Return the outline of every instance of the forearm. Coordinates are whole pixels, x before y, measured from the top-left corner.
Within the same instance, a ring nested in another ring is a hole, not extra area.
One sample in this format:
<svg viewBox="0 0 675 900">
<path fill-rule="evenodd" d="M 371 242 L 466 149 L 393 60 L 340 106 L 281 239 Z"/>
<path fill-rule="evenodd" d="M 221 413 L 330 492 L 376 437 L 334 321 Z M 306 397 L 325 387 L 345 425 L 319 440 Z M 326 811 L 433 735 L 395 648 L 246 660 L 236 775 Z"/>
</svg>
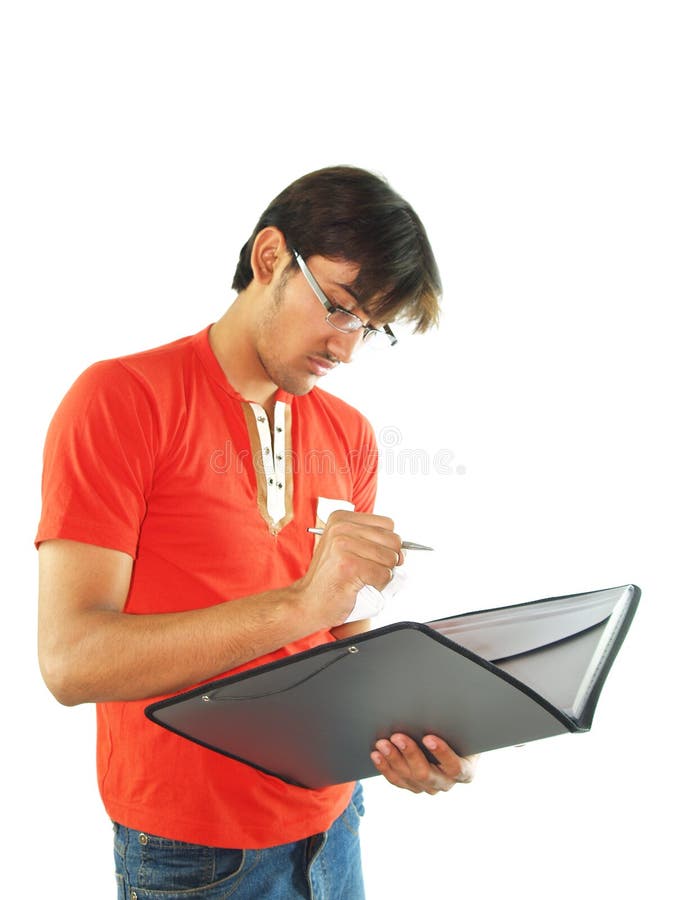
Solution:
<svg viewBox="0 0 675 900">
<path fill-rule="evenodd" d="M 367 632 L 371 629 L 372 623 L 370 619 L 363 619 L 345 623 L 331 629 L 332 634 L 336 640 L 341 640 Z"/>
<path fill-rule="evenodd" d="M 98 609 L 84 610 L 70 620 L 67 632 L 58 629 L 41 637 L 40 657 L 45 681 L 58 700 L 65 704 L 143 699 L 180 690 L 229 670 L 318 630 L 298 612 L 294 586 L 193 611 L 147 615 L 133 615 L 114 610 Z"/>
<path fill-rule="evenodd" d="M 372 515 L 343 513 L 323 537 L 306 574 L 290 586 L 196 610 L 162 614 L 132 614 L 123 612 L 133 574 L 133 559 L 125 552 L 64 539 L 47 540 L 40 545 L 39 638 L 40 665 L 46 684 L 59 701 L 69 706 L 85 702 L 136 700 L 171 693 L 213 677 L 323 629 L 340 628 L 336 633 L 344 637 L 363 626 L 341 626 L 353 607 L 358 592 L 366 583 L 380 588 L 391 579 L 391 567 L 398 562 L 400 539 L 393 533 L 391 521 Z"/>
</svg>

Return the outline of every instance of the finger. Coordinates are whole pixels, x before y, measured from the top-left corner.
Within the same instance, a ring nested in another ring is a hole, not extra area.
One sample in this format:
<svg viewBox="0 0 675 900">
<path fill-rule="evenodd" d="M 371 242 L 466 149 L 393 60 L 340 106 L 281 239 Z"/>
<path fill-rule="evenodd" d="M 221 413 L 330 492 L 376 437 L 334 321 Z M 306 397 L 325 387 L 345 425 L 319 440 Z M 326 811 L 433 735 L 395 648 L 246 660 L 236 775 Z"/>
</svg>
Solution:
<svg viewBox="0 0 675 900">
<path fill-rule="evenodd" d="M 397 749 L 390 745 L 386 747 L 384 746 L 390 742 L 381 742 L 377 741 L 376 748 L 371 754 L 371 760 L 379 772 L 393 785 L 397 787 L 409 790 L 414 793 L 422 793 L 422 788 L 412 782 L 409 776 L 409 772 L 401 772 L 400 763 L 396 759 L 392 759 L 390 754 Z"/>
<path fill-rule="evenodd" d="M 370 525 L 347 522 L 340 522 L 324 530 L 324 540 L 328 536 L 334 540 L 341 538 L 356 541 L 361 541 L 366 544 L 370 544 L 375 548 L 381 548 L 394 554 L 398 565 L 402 548 L 402 539 L 396 532 Z"/>
<path fill-rule="evenodd" d="M 373 562 L 390 569 L 399 565 L 399 552 L 397 544 L 401 540 L 390 532 L 385 542 L 369 533 L 344 531 L 338 528 L 329 534 L 327 542 L 325 532 L 322 539 L 324 552 L 336 553 L 344 555 L 352 555 Z"/>
<path fill-rule="evenodd" d="M 331 513 L 326 522 L 327 527 L 333 524 L 340 523 L 349 523 L 357 525 L 371 526 L 390 531 L 394 531 L 394 523 L 391 518 L 372 513 L 353 512 L 344 510 L 338 510 Z"/>
<path fill-rule="evenodd" d="M 426 791 L 431 786 L 435 791 L 442 790 L 448 790 L 453 786 L 454 782 L 452 775 L 441 767 L 430 762 L 415 741 L 407 735 L 398 733 L 391 736 L 391 741 L 398 750 L 407 767 L 409 774 L 409 778 L 418 784 L 423 785 Z"/>
<path fill-rule="evenodd" d="M 334 536 L 341 534 L 363 539 L 390 548 L 396 552 L 398 565 L 404 560 L 401 553 L 402 541 L 399 535 L 394 532 L 394 523 L 390 518 L 373 514 L 357 513 L 342 511 L 336 511 L 329 516 L 324 531 L 324 539 L 328 532 Z"/>
<path fill-rule="evenodd" d="M 441 791 L 448 791 L 455 783 L 437 767 L 431 765 L 412 739 L 402 735 L 393 735 L 390 741 L 383 739 L 377 741 L 374 761 L 379 771 L 395 786 L 402 787 L 416 793 L 424 792 L 433 795 Z"/>
<path fill-rule="evenodd" d="M 353 565 L 353 571 L 355 576 L 351 581 L 357 590 L 359 590 L 367 585 L 371 586 L 379 591 L 383 591 L 392 581 L 394 574 L 394 569 L 387 566 L 380 565 L 373 562 L 358 558 Z"/>
<path fill-rule="evenodd" d="M 473 780 L 476 765 L 479 755 L 477 754 L 464 757 L 459 756 L 445 741 L 434 735 L 426 735 L 423 739 L 423 744 L 434 756 L 442 770 L 457 783 L 469 783 Z"/>
</svg>

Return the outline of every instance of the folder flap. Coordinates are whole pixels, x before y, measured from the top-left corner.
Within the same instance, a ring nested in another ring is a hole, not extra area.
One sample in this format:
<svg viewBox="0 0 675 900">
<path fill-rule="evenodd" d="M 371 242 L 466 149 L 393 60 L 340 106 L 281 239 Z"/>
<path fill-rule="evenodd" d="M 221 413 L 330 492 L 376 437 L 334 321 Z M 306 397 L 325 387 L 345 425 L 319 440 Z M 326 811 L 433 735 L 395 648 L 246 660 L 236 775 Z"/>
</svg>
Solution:
<svg viewBox="0 0 675 900">
<path fill-rule="evenodd" d="M 315 789 L 378 774 L 369 757 L 376 740 L 401 731 L 420 744 L 424 734 L 437 733 L 462 755 L 576 730 L 573 722 L 524 686 L 462 648 L 452 651 L 443 637 L 419 623 L 397 623 L 350 639 L 310 650 L 293 657 L 202 686 L 184 695 L 149 706 L 145 713 L 157 723 L 200 744 L 297 785 Z"/>
<path fill-rule="evenodd" d="M 488 610 L 471 613 L 426 623 L 452 641 L 493 662 L 533 651 L 582 633 L 609 619 L 616 606 L 632 595 L 635 589 L 632 584 L 619 587 Z"/>
<path fill-rule="evenodd" d="M 377 739 L 404 732 L 420 744 L 424 734 L 438 734 L 462 755 L 588 729 L 605 678 L 630 623 L 640 595 L 639 587 L 626 586 L 471 613 L 426 624 L 399 622 L 213 681 L 147 706 L 146 715 L 156 723 L 203 746 L 292 783 L 312 789 L 377 774 L 369 755 Z"/>
</svg>

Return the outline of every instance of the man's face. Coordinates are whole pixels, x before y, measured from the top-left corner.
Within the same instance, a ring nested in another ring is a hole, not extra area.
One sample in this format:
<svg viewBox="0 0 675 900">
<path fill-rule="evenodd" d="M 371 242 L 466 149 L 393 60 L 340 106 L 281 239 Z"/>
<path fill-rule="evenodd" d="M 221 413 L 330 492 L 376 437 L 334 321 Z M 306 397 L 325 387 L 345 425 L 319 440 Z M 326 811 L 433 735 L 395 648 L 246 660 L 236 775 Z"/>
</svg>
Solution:
<svg viewBox="0 0 675 900">
<path fill-rule="evenodd" d="M 348 362 L 363 340 L 363 330 L 347 334 L 338 331 L 326 321 L 327 312 L 300 271 L 293 270 L 276 274 L 271 284 L 267 305 L 260 318 L 257 345 L 258 359 L 272 382 L 289 393 L 300 395 L 307 393 L 327 374 L 341 362 Z M 359 316 L 365 324 L 367 319 L 347 287 L 356 280 L 359 269 L 357 264 L 315 256 L 306 261 L 315 278 L 331 302 Z"/>
</svg>

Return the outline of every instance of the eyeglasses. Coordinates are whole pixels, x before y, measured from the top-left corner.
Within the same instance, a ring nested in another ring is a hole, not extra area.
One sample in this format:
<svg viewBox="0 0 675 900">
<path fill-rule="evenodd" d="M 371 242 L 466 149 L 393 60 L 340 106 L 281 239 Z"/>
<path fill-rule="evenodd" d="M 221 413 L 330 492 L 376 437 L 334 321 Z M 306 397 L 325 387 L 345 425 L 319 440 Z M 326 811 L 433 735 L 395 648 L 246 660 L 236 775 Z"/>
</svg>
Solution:
<svg viewBox="0 0 675 900">
<path fill-rule="evenodd" d="M 397 339 L 388 325 L 384 325 L 382 330 L 363 323 L 361 319 L 353 313 L 331 303 L 315 279 L 302 257 L 296 250 L 291 250 L 302 273 L 318 299 L 327 311 L 326 322 L 341 333 L 351 334 L 363 328 L 363 341 L 374 347 L 379 346 L 393 346 L 397 343 Z"/>
</svg>

